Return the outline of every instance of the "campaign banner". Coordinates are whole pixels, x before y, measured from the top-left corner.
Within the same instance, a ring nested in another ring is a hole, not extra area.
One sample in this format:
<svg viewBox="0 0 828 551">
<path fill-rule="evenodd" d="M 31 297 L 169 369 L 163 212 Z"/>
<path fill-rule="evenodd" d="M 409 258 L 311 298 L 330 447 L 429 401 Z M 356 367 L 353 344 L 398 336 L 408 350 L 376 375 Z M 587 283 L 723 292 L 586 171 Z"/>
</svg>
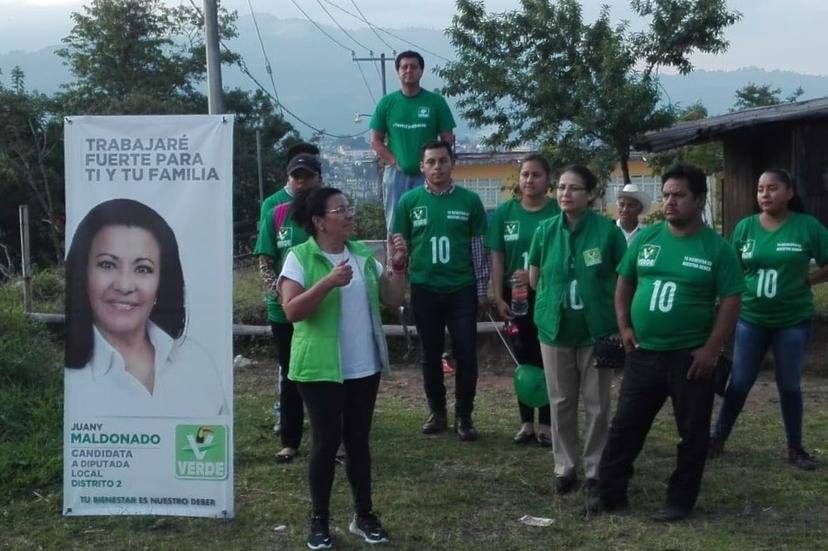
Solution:
<svg viewBox="0 0 828 551">
<path fill-rule="evenodd" d="M 65 118 L 66 224 L 66 338 L 64 380 L 64 515 L 167 515 L 228 518 L 234 515 L 233 476 L 232 263 L 232 182 L 233 116 L 82 116 Z"/>
</svg>

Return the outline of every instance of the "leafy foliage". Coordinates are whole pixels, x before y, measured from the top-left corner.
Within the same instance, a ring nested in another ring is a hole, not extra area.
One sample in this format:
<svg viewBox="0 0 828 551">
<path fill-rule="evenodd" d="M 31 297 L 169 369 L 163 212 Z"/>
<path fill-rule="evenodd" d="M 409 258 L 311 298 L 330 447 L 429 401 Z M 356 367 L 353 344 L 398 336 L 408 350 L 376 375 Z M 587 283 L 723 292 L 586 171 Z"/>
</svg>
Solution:
<svg viewBox="0 0 828 551">
<path fill-rule="evenodd" d="M 756 107 L 760 107 L 795 102 L 800 96 L 804 94 L 804 90 L 800 86 L 788 96 L 783 99 L 781 96 L 782 90 L 779 88 L 773 88 L 768 84 L 759 85 L 749 81 L 747 85 L 739 89 L 735 92 L 736 100 L 731 111 L 736 111 Z"/>
<path fill-rule="evenodd" d="M 684 73 L 691 71 L 690 55 L 696 52 L 719 53 L 728 47 L 722 31 L 741 16 L 727 10 L 724 0 L 633 0 L 632 7 L 640 16 L 650 19 L 646 31 L 630 32 L 626 22 L 612 26 L 608 8 L 603 8 L 597 20 L 591 24 L 584 22 L 578 0 L 522 0 L 521 9 L 488 15 L 481 0 L 457 0 L 457 12 L 448 31 L 458 59 L 437 70 L 446 81 L 445 94 L 456 97 L 459 110 L 475 126 L 489 130 L 488 145 L 513 146 L 522 142 L 539 142 L 559 157 L 570 155 L 577 157 L 605 156 L 610 149 L 628 177 L 627 161 L 632 141 L 640 133 L 669 125 L 674 120 L 672 109 L 659 106 L 658 82 L 652 71 L 658 67 L 673 67 Z"/>
</svg>

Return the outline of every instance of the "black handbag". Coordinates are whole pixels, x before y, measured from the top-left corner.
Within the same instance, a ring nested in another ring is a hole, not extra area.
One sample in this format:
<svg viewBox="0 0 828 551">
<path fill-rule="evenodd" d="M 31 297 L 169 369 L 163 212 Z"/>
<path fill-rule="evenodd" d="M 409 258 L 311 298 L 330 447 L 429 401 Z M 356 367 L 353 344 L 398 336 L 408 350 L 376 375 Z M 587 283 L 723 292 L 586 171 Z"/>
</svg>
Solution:
<svg viewBox="0 0 828 551">
<path fill-rule="evenodd" d="M 595 368 L 600 369 L 622 369 L 624 366 L 626 353 L 620 337 L 616 335 L 597 339 L 593 346 L 593 350 L 595 361 Z"/>
</svg>

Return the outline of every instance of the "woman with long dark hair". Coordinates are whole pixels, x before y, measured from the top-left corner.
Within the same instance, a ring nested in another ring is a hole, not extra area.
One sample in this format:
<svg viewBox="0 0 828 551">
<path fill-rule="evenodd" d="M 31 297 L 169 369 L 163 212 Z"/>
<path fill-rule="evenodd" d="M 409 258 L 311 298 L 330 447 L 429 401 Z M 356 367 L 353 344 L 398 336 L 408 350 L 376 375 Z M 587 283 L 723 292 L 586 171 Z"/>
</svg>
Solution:
<svg viewBox="0 0 828 551">
<path fill-rule="evenodd" d="M 115 199 L 98 204 L 83 218 L 74 235 L 66 260 L 66 328 L 65 365 L 68 369 L 66 394 L 80 396 L 66 401 L 74 414 L 107 415 L 202 416 L 226 413 L 226 403 L 218 374 L 207 352 L 191 339 L 184 337 L 186 321 L 184 280 L 176 237 L 169 225 L 158 213 L 143 203 L 129 199 Z"/>
<path fill-rule="evenodd" d="M 769 168 L 758 180 L 756 197 L 760 212 L 742 219 L 735 228 L 731 238 L 741 262 L 747 289 L 743 296 L 740 318 L 737 325 L 731 376 L 719 414 L 710 438 L 709 450 L 711 458 L 721 454 L 749 392 L 755 382 L 764 356 L 769 347 L 773 349 L 776 379 L 787 442 L 787 460 L 799 469 L 810 470 L 816 469 L 816 461 L 802 446 L 803 403 L 801 389 L 801 377 L 810 334 L 814 306 L 811 287 L 828 280 L 828 230 L 815 217 L 805 214 L 793 180 L 786 170 Z M 820 268 L 811 272 L 810 263 L 813 258 Z"/>
<path fill-rule="evenodd" d="M 513 322 L 519 331 L 514 341 L 514 353 L 519 363 L 543 366 L 538 338 L 538 331 L 533 321 L 535 293 L 531 292 L 527 295 L 528 311 L 521 315 L 515 315 L 510 306 L 513 284 L 529 288 L 528 255 L 533 235 L 540 222 L 558 214 L 560 210 L 556 201 L 548 196 L 550 180 L 550 165 L 543 155 L 535 153 L 522 158 L 519 175 L 519 195 L 504 202 L 496 210 L 488 228 L 486 244 L 491 256 L 491 273 L 495 306 L 500 317 Z M 521 426 L 513 438 L 514 443 L 523 444 L 536 440 L 543 448 L 552 446 L 549 405 L 538 408 L 538 431 L 534 425 L 534 409 L 518 401 Z"/>
</svg>

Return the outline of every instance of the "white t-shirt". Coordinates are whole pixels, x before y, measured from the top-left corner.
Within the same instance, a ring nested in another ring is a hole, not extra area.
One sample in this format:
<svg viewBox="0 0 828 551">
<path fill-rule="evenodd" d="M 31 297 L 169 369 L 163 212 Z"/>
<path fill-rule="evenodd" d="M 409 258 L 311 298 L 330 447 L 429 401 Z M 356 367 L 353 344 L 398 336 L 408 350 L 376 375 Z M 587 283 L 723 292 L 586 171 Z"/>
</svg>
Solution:
<svg viewBox="0 0 828 551">
<path fill-rule="evenodd" d="M 85 367 L 80 369 L 65 368 L 66 409 L 74 416 L 200 417 L 229 414 L 221 381 L 214 362 L 203 347 L 191 338 L 174 339 L 152 322 L 147 322 L 147 333 L 155 351 L 155 372 L 154 387 L 152 393 L 137 379 L 126 371 L 123 356 L 93 327 L 94 347 L 92 357 Z"/>
<path fill-rule="evenodd" d="M 363 273 L 363 266 L 359 264 L 360 258 L 355 256 L 346 248 L 342 254 L 323 253 L 334 267 L 347 258 L 349 264 L 353 271 L 353 276 L 348 285 L 340 288 L 340 314 L 338 324 L 340 362 L 343 379 L 357 379 L 373 375 L 380 370 L 379 354 L 373 336 L 369 297 Z M 304 287 L 304 270 L 294 253 L 290 251 L 285 259 L 279 279 L 287 278 Z M 383 266 L 375 260 L 378 273 L 382 273 Z"/>
<path fill-rule="evenodd" d="M 620 220 L 616 220 L 616 224 L 621 230 L 625 237 L 627 244 L 629 244 L 633 237 L 635 237 L 646 225 L 639 222 L 638 224 L 632 231 L 628 232 L 621 226 Z"/>
</svg>

